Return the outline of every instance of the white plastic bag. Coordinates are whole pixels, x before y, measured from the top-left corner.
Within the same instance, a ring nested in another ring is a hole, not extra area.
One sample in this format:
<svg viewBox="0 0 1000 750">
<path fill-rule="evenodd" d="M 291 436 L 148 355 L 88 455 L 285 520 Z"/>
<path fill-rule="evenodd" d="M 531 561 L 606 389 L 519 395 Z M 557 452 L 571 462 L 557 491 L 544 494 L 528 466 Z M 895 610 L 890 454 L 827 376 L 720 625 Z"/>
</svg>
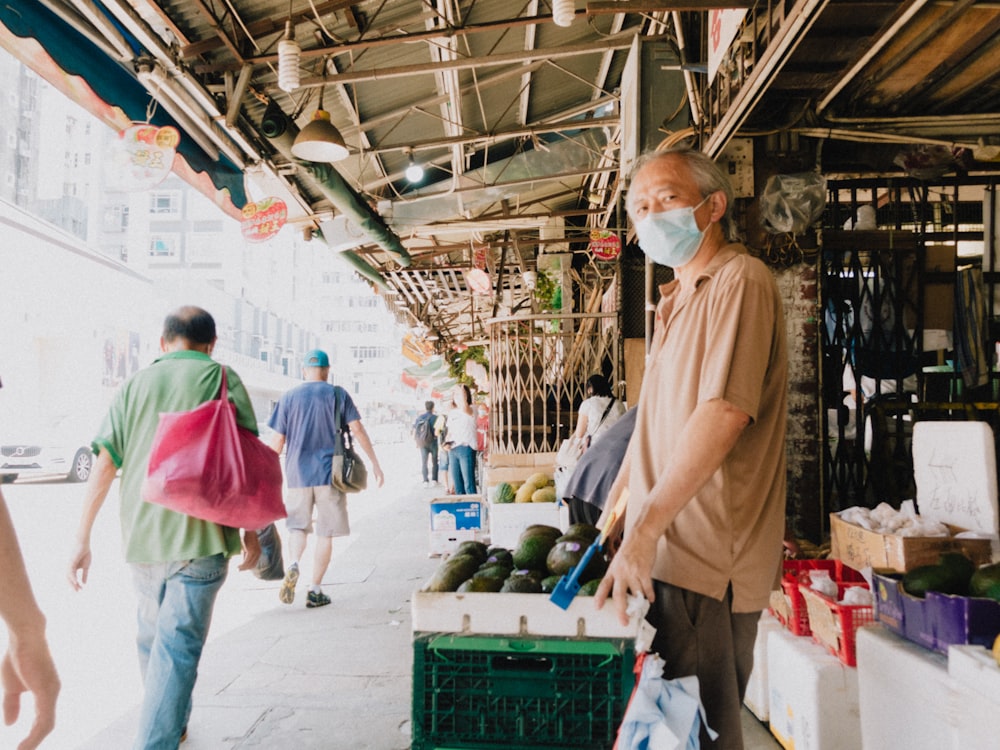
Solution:
<svg viewBox="0 0 1000 750">
<path fill-rule="evenodd" d="M 772 175 L 768 180 L 760 199 L 760 210 L 764 228 L 772 234 L 788 233 L 800 234 L 821 216 L 826 204 L 826 178 L 816 172 L 809 172 L 789 175 Z"/>
</svg>

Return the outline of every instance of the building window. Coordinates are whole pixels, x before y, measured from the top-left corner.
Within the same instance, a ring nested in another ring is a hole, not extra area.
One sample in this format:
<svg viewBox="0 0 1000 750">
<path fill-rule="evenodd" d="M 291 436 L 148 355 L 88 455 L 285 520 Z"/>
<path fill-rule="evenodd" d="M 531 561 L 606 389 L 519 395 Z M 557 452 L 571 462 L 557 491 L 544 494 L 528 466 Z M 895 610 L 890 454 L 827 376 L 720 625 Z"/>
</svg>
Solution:
<svg viewBox="0 0 1000 750">
<path fill-rule="evenodd" d="M 170 214 L 180 214 L 181 196 L 179 192 L 172 191 L 170 192 L 155 192 L 150 195 L 150 213 L 159 215 Z"/>
<path fill-rule="evenodd" d="M 176 235 L 153 235 L 150 240 L 149 251 L 149 255 L 154 258 L 176 258 L 178 255 L 178 249 L 179 243 Z"/>
</svg>

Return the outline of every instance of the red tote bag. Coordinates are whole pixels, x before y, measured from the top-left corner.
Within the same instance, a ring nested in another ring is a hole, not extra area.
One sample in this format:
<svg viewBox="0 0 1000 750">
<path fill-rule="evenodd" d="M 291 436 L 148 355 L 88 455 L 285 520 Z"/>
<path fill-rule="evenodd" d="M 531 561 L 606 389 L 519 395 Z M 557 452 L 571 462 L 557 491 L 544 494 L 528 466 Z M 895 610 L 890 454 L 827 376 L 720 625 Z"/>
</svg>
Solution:
<svg viewBox="0 0 1000 750">
<path fill-rule="evenodd" d="M 257 529 L 286 516 L 282 495 L 282 474 L 278 454 L 250 431 L 237 425 L 235 406 L 229 402 L 225 367 L 223 365 L 219 398 L 204 403 L 190 411 L 161 413 L 155 434 L 141 494 L 144 500 L 196 518 L 235 528 Z"/>
</svg>

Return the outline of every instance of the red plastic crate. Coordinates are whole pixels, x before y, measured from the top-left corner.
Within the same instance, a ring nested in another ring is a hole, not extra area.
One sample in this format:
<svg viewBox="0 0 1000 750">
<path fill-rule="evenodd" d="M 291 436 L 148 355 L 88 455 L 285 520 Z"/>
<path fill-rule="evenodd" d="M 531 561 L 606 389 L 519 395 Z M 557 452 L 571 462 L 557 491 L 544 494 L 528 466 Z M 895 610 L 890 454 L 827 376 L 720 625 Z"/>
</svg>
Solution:
<svg viewBox="0 0 1000 750">
<path fill-rule="evenodd" d="M 804 636 L 811 635 L 808 613 L 805 602 L 799 588 L 800 584 L 810 584 L 809 572 L 813 570 L 827 570 L 832 580 L 848 582 L 864 582 L 861 574 L 843 564 L 841 560 L 819 559 L 805 559 L 803 560 L 785 560 L 783 564 L 783 573 L 781 581 L 782 590 L 772 592 L 769 610 L 783 625 L 795 635 Z"/>
<path fill-rule="evenodd" d="M 812 637 L 814 641 L 824 646 L 844 664 L 852 667 L 856 666 L 856 653 L 855 646 L 857 629 L 874 621 L 874 605 L 852 605 L 842 604 L 810 588 L 808 583 L 800 583 L 800 593 L 804 597 Z M 859 586 L 868 589 L 867 582 L 848 582 L 838 581 L 838 600 L 843 598 L 846 589 Z"/>
</svg>

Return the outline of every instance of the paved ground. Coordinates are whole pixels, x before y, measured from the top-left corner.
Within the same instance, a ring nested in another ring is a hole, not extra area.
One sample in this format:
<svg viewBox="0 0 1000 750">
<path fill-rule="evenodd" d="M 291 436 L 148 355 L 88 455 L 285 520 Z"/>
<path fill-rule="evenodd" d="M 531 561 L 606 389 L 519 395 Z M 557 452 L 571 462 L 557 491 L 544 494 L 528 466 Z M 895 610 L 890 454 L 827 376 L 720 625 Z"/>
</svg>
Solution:
<svg viewBox="0 0 1000 750">
<path fill-rule="evenodd" d="M 262 583 L 245 575 L 232 574 L 221 594 L 212 636 L 202 662 L 186 750 L 235 750 L 239 748 L 354 750 L 403 750 L 410 747 L 411 681 L 411 595 L 432 573 L 439 561 L 428 557 L 428 502 L 441 491 L 421 488 L 419 482 L 406 477 L 394 480 L 380 492 L 368 492 L 351 499 L 352 537 L 335 545 L 334 557 L 324 588 L 334 602 L 328 607 L 308 611 L 304 605 L 305 588 L 301 582 L 294 605 L 281 605 L 277 598 L 278 583 Z M 74 747 L 78 750 L 127 750 L 138 708 L 124 705 L 120 718 Z M 746 711 L 745 728 L 748 750 L 778 748 L 772 736 Z M 381 459 L 386 466 L 412 459 L 405 446 Z M 303 563 L 303 580 L 309 579 L 308 559 Z M 133 649 L 131 641 L 120 648 Z"/>
<path fill-rule="evenodd" d="M 213 637 L 203 656 L 186 750 L 214 750 L 244 748 L 305 748 L 395 750 L 410 746 L 411 655 L 410 596 L 432 572 L 438 560 L 428 558 L 428 501 L 436 491 L 399 481 L 379 492 L 370 492 L 351 498 L 352 538 L 335 544 L 334 558 L 324 588 L 333 601 L 330 606 L 313 610 L 305 609 L 305 589 L 301 581 L 295 603 L 283 606 L 277 599 L 278 583 L 247 583 L 246 576 L 231 576 L 219 600 L 217 622 L 238 617 L 239 609 L 259 610 L 251 621 Z M 137 711 L 134 706 L 108 727 L 79 746 L 80 750 L 128 749 Z M 309 575 L 308 559 L 303 562 L 303 580 Z M 391 467 L 393 455 L 381 459 Z"/>
</svg>

